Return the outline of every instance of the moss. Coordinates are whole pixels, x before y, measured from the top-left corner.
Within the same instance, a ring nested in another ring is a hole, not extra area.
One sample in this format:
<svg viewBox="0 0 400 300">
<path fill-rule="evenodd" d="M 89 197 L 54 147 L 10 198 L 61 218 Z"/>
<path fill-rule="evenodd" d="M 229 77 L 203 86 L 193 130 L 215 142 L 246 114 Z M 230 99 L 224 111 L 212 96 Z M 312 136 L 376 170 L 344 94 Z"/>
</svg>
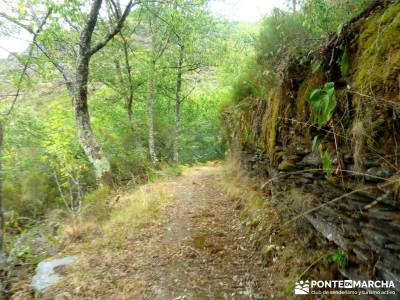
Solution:
<svg viewBox="0 0 400 300">
<path fill-rule="evenodd" d="M 356 93 L 352 99 L 355 110 L 355 119 L 351 130 L 353 151 L 355 159 L 355 170 L 361 172 L 364 170 L 363 161 L 363 157 L 366 150 L 376 148 L 377 134 L 385 121 L 389 120 L 387 117 L 386 105 L 378 107 L 381 101 L 399 101 L 398 92 L 398 84 L 400 69 L 400 1 L 390 5 L 384 10 L 377 12 L 361 22 L 359 35 L 355 45 L 356 47 L 356 52 L 352 54 L 352 67 L 353 81 L 352 88 Z"/>
<path fill-rule="evenodd" d="M 242 217 L 240 218 L 245 218 L 251 216 L 252 214 L 252 212 L 256 212 L 262 208 L 265 204 L 265 202 L 263 198 L 256 194 L 253 194 L 251 198 L 248 201 L 245 208 L 242 211 L 240 216 Z"/>
<path fill-rule="evenodd" d="M 311 134 L 317 131 L 309 126 L 305 126 L 311 118 L 307 100 L 312 90 L 322 86 L 327 80 L 334 81 L 338 84 L 337 97 L 338 114 L 344 114 L 340 121 L 344 126 L 343 130 L 348 131 L 354 142 L 348 147 L 358 151 L 376 147 L 379 136 L 379 131 L 383 124 L 391 120 L 387 104 L 400 101 L 398 81 L 400 80 L 400 1 L 389 5 L 386 9 L 376 11 L 368 17 L 355 23 L 352 29 L 355 37 L 350 43 L 341 45 L 349 54 L 350 69 L 346 78 L 335 78 L 340 74 L 334 71 L 335 66 L 328 66 L 331 70 L 320 70 L 313 74 L 310 66 L 308 73 L 294 74 L 291 78 L 302 79 L 300 86 L 287 84 L 283 81 L 276 83 L 275 88 L 258 80 L 257 85 L 272 89 L 264 99 L 252 94 L 234 106 L 235 116 L 231 121 L 235 126 L 235 138 L 239 144 L 263 149 L 269 159 L 271 165 L 277 167 L 279 162 L 277 150 L 279 145 L 285 147 L 290 143 L 299 143 L 306 145 L 311 142 Z M 357 128 L 353 130 L 352 122 L 363 118 L 364 122 L 362 128 L 365 135 L 360 135 Z M 284 169 L 291 167 L 285 161 L 279 168 Z M 351 90 L 345 89 L 343 83 L 351 85 Z M 281 121 L 285 118 L 293 119 L 297 122 Z M 381 105 L 380 101 L 386 101 L 385 105 Z M 356 167 L 363 168 L 360 162 Z M 294 103 L 292 98 L 294 94 L 296 98 Z M 358 154 L 359 163 L 362 154 Z"/>
<path fill-rule="evenodd" d="M 359 92 L 382 89 L 386 86 L 392 86 L 397 81 L 400 68 L 400 13 L 400 2 L 392 4 L 382 12 L 374 14 L 369 18 L 363 21 L 359 37 L 357 43 L 358 50 L 352 63 L 354 75 L 354 83 L 355 87 Z"/>
<path fill-rule="evenodd" d="M 264 138 L 264 146 L 272 162 L 275 155 L 275 149 L 279 116 L 281 104 L 281 98 L 278 92 L 272 92 L 268 102 L 268 107 L 264 115 L 262 123 L 263 123 L 262 130 Z"/>
<path fill-rule="evenodd" d="M 299 88 L 297 93 L 296 104 L 296 120 L 304 123 L 308 122 L 310 117 L 308 106 L 308 99 L 311 92 L 316 88 L 320 88 L 324 84 L 323 77 L 323 73 L 319 72 L 320 73 L 313 74 L 305 79 L 301 84 Z M 309 127 L 302 125 L 304 135 L 307 135 Z"/>
</svg>

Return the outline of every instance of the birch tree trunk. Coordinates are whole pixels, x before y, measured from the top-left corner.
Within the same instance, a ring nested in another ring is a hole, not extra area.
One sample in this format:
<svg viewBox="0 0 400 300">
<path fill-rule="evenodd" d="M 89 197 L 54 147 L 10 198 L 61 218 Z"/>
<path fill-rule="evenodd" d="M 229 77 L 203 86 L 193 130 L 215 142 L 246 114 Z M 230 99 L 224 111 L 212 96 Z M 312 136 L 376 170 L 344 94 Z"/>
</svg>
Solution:
<svg viewBox="0 0 400 300">
<path fill-rule="evenodd" d="M 96 43 L 92 45 L 92 38 L 98 19 L 103 0 L 92 0 L 89 13 L 83 28 L 79 36 L 79 51 L 77 57 L 74 71 L 64 62 L 51 51 L 48 48 L 45 43 L 35 40 L 37 35 L 44 23 L 39 25 L 39 30 L 35 32 L 28 26 L 1 12 L 0 15 L 20 27 L 25 29 L 34 36 L 33 42 L 37 47 L 49 60 L 63 76 L 67 88 L 74 101 L 77 132 L 80 144 L 94 168 L 97 181 L 103 185 L 110 185 L 112 180 L 110 164 L 93 134 L 90 124 L 90 119 L 87 102 L 88 98 L 88 91 L 89 65 L 91 57 L 105 46 L 115 35 L 119 33 L 134 4 L 133 0 L 129 0 L 122 14 L 118 11 L 118 19 L 112 28 Z M 44 20 L 52 13 L 52 9 L 49 9 Z"/>
<path fill-rule="evenodd" d="M 87 76 L 83 75 L 78 72 L 77 75 L 77 79 L 74 96 L 75 114 L 77 131 L 80 144 L 94 168 L 97 181 L 102 185 L 112 185 L 112 176 L 110 164 L 103 152 L 92 131 L 90 123 L 90 118 L 87 101 L 88 94 L 87 91 Z"/>
<path fill-rule="evenodd" d="M 173 154 L 173 162 L 178 165 L 179 159 L 179 146 L 180 124 L 180 114 L 182 98 L 181 94 L 182 86 L 182 77 L 183 71 L 182 69 L 184 61 L 184 49 L 185 51 L 184 45 L 180 45 L 179 54 L 179 58 L 177 70 L 176 89 L 176 96 L 175 110 L 174 127 L 173 150 L 172 148 Z"/>
<path fill-rule="evenodd" d="M 73 82 L 73 88 L 72 93 L 74 98 L 76 125 L 80 144 L 94 168 L 97 181 L 102 185 L 112 185 L 112 177 L 110 164 L 103 152 L 92 131 L 88 106 L 88 92 L 89 64 L 92 55 L 103 46 L 100 44 L 95 46 L 95 50 L 91 48 L 91 42 L 94 29 L 96 25 L 102 0 L 95 0 L 92 4 L 87 22 L 81 33 L 79 41 L 79 50 L 76 65 L 75 79 Z"/>
<path fill-rule="evenodd" d="M 3 125 L 0 121 L 0 297 L 2 300 L 5 294 L 6 284 L 6 274 L 7 270 L 6 259 L 6 254 L 4 250 L 4 222 L 3 199 L 3 174 L 2 163 L 3 141 Z"/>
<path fill-rule="evenodd" d="M 155 151 L 154 134 L 153 108 L 154 84 L 155 64 L 155 60 L 152 60 L 150 65 L 147 84 L 147 115 L 148 137 L 148 143 L 150 159 L 154 165 L 157 165 L 159 161 L 158 160 L 157 155 Z"/>
</svg>

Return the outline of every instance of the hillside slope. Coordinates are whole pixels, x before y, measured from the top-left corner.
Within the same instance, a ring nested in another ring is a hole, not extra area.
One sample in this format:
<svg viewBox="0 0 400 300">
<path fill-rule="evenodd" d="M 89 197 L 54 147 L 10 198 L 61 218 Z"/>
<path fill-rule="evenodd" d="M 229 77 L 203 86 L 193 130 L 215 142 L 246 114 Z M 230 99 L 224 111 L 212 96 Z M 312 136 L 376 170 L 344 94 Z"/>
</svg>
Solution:
<svg viewBox="0 0 400 300">
<path fill-rule="evenodd" d="M 66 275 L 66 279 L 45 292 L 43 299 L 237 299 L 267 299 L 270 294 L 271 279 L 261 258 L 254 250 L 241 224 L 238 211 L 234 209 L 231 199 L 226 195 L 218 183 L 222 169 L 217 166 L 200 166 L 187 169 L 181 177 L 145 185 L 135 192 L 130 192 L 125 195 L 114 209 L 109 220 L 91 232 L 86 230 L 84 240 L 77 240 L 64 250 L 63 254 L 78 253 L 82 255 L 78 262 L 62 272 Z"/>
<path fill-rule="evenodd" d="M 281 77 L 280 82 L 270 88 L 265 98 L 251 93 L 224 111 L 227 133 L 233 154 L 239 158 L 243 166 L 252 177 L 258 179 L 262 190 L 279 210 L 284 220 L 292 222 L 301 218 L 317 232 L 346 253 L 349 263 L 340 269 L 340 276 L 353 279 L 378 280 L 394 280 L 400 292 L 400 217 L 399 182 L 400 90 L 400 3 L 396 1 L 375 1 L 367 9 L 344 26 L 339 34 L 333 34 L 319 51 L 304 59 L 304 63 L 297 59 L 290 60 Z M 329 97 L 325 107 L 316 106 L 324 96 Z M 310 95 L 317 90 L 315 97 L 310 100 Z"/>
</svg>

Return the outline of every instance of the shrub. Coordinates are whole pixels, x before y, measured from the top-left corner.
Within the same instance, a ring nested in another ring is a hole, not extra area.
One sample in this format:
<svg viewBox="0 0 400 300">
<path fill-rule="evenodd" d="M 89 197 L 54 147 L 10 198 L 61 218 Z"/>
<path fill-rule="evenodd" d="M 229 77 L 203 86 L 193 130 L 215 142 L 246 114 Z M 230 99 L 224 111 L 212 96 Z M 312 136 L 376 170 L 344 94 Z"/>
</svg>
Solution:
<svg viewBox="0 0 400 300">
<path fill-rule="evenodd" d="M 105 219 L 109 216 L 109 212 L 108 203 L 112 196 L 112 192 L 109 187 L 103 186 L 85 195 L 84 200 L 81 216 L 84 221 L 92 220 L 96 221 L 100 221 Z"/>
</svg>

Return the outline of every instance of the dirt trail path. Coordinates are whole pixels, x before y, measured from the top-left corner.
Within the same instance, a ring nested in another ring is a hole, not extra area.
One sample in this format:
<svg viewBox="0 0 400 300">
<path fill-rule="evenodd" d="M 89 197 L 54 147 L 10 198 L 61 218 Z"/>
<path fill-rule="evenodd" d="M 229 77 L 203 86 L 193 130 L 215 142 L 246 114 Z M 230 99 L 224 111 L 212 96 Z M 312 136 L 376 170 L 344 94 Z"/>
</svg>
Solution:
<svg viewBox="0 0 400 300">
<path fill-rule="evenodd" d="M 161 188 L 167 192 L 172 199 L 158 214 L 158 218 L 142 228 L 131 238 L 127 237 L 122 243 L 121 247 L 111 250 L 94 246 L 91 251 L 83 250 L 83 259 L 75 265 L 74 270 L 70 270 L 70 275 L 62 284 L 48 293 L 48 299 L 68 299 L 168 300 L 271 299 L 268 290 L 271 286 L 271 280 L 259 255 L 253 249 L 240 222 L 239 211 L 234 209 L 233 203 L 223 192 L 218 183 L 220 168 L 207 166 L 187 169 L 182 176 L 158 183 L 156 189 Z M 63 298 L 54 295 L 68 295 Z"/>
<path fill-rule="evenodd" d="M 142 299 L 252 299 L 266 299 L 265 290 L 267 279 L 259 257 L 253 252 L 240 223 L 238 212 L 234 210 L 232 202 L 224 195 L 217 183 L 219 168 L 215 167 L 197 167 L 190 170 L 176 181 L 168 183 L 168 188 L 177 200 L 174 204 L 167 208 L 165 221 L 156 229 L 151 227 L 152 237 L 147 241 L 153 250 L 151 256 L 146 258 L 153 267 L 140 270 L 148 286 L 137 295 Z"/>
</svg>

